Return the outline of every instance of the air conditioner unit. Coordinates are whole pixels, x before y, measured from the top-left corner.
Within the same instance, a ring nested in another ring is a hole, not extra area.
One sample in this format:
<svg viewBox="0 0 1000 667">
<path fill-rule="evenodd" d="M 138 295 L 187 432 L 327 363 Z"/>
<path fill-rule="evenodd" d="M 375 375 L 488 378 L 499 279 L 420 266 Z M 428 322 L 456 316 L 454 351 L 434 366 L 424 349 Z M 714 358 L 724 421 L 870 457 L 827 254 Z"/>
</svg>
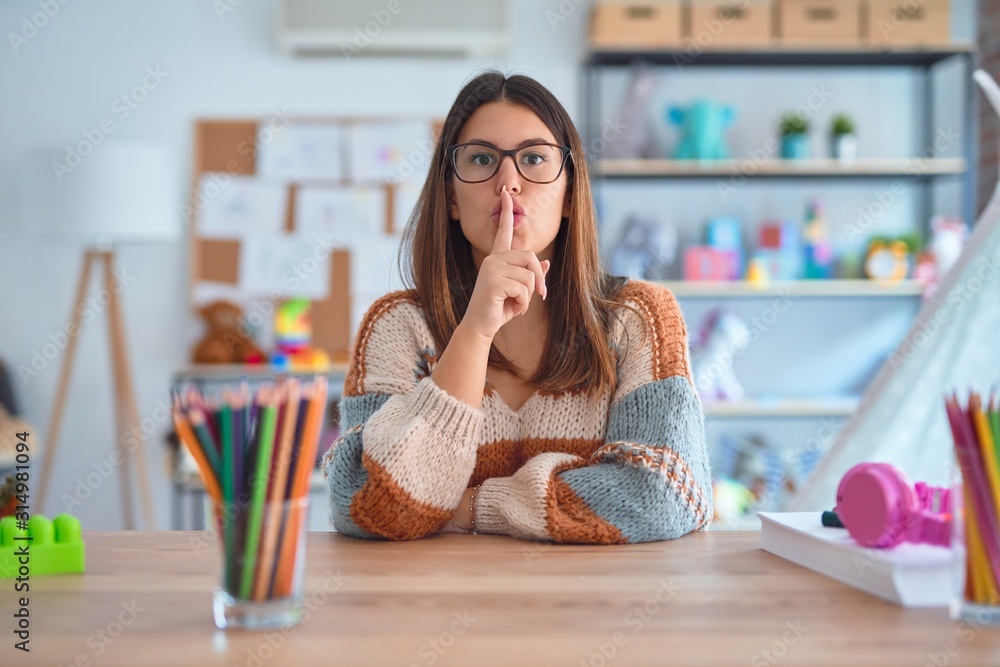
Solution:
<svg viewBox="0 0 1000 667">
<path fill-rule="evenodd" d="M 321 56 L 356 57 L 386 55 L 448 56 L 481 59 L 503 56 L 508 48 L 511 17 L 510 0 L 274 0 L 277 45 L 280 51 L 291 56 Z"/>
</svg>

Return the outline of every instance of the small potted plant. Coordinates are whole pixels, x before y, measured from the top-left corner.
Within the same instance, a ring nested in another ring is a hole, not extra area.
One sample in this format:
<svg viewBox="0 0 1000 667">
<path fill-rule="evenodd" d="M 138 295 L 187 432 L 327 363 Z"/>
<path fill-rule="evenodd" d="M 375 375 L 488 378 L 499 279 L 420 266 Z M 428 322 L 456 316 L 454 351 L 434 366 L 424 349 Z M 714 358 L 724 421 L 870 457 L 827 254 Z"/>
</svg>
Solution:
<svg viewBox="0 0 1000 667">
<path fill-rule="evenodd" d="M 809 145 L 808 140 L 809 122 L 805 115 L 798 113 L 790 112 L 783 115 L 780 123 L 781 145 L 781 156 L 785 159 L 800 159 L 809 157 Z"/>
<path fill-rule="evenodd" d="M 831 120 L 830 134 L 831 157 L 842 162 L 851 162 L 857 159 L 858 145 L 853 118 L 842 113 L 837 115 Z"/>
</svg>

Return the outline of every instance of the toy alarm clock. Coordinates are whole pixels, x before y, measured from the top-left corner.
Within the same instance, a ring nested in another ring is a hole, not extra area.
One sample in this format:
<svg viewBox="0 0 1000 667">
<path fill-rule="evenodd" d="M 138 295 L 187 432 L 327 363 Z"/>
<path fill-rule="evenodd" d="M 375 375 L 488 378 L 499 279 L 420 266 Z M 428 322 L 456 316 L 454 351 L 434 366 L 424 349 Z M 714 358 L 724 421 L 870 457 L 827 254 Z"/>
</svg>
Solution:
<svg viewBox="0 0 1000 667">
<path fill-rule="evenodd" d="M 863 547 L 890 548 L 903 542 L 926 543 L 949 547 L 951 539 L 951 501 L 949 489 L 929 486 L 922 482 L 912 486 L 903 472 L 888 463 L 861 463 L 850 469 L 843 477 L 838 487 L 836 513 L 853 539 Z"/>
</svg>

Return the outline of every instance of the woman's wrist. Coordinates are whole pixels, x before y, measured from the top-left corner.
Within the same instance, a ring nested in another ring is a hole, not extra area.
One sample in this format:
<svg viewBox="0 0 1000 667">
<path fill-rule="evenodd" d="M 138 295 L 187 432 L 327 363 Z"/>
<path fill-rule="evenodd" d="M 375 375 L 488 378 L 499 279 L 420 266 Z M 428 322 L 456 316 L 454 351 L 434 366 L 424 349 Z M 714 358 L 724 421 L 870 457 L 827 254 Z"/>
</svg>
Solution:
<svg viewBox="0 0 1000 667">
<path fill-rule="evenodd" d="M 492 340 L 473 330 L 460 324 L 456 329 L 434 368 L 431 376 L 437 386 L 447 393 L 477 409 L 481 407 L 482 396 L 484 388 L 490 347 Z"/>
<path fill-rule="evenodd" d="M 458 505 L 453 512 L 452 524 L 458 528 L 467 532 L 474 532 L 475 526 L 475 507 L 476 495 L 479 485 L 473 487 L 467 488 L 463 493 Z"/>
</svg>

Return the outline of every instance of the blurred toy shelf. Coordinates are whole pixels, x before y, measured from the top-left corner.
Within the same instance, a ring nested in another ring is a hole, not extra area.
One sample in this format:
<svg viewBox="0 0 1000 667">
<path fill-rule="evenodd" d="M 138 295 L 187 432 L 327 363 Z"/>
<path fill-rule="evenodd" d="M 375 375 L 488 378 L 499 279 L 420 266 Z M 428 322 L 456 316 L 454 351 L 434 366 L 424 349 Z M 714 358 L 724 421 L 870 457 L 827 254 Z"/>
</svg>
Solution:
<svg viewBox="0 0 1000 667">
<path fill-rule="evenodd" d="M 839 177 L 844 178 L 926 178 L 963 175 L 966 171 L 966 160 L 958 158 L 861 159 L 849 162 L 832 159 L 773 159 L 758 161 L 748 158 L 736 159 L 698 160 L 653 159 L 627 160 L 600 160 L 595 163 L 595 175 L 607 178 L 657 178 L 664 177 L 687 178 L 712 178 L 737 176 L 751 178 Z"/>
<path fill-rule="evenodd" d="M 816 280 L 776 281 L 763 285 L 742 281 L 656 281 L 660 284 L 669 288 L 674 295 L 680 298 L 770 297 L 779 296 L 804 297 L 909 297 L 920 296 L 923 292 L 923 285 L 918 280 L 901 280 L 897 282 L 884 282 L 865 279 L 820 279 Z"/>
<path fill-rule="evenodd" d="M 829 416 L 834 417 L 846 417 L 852 415 L 859 403 L 859 397 L 841 397 L 839 398 L 813 399 L 790 399 L 725 401 L 705 402 L 704 409 L 706 416 L 716 418 L 772 417 L 789 418 L 799 417 L 808 418 Z"/>
</svg>

